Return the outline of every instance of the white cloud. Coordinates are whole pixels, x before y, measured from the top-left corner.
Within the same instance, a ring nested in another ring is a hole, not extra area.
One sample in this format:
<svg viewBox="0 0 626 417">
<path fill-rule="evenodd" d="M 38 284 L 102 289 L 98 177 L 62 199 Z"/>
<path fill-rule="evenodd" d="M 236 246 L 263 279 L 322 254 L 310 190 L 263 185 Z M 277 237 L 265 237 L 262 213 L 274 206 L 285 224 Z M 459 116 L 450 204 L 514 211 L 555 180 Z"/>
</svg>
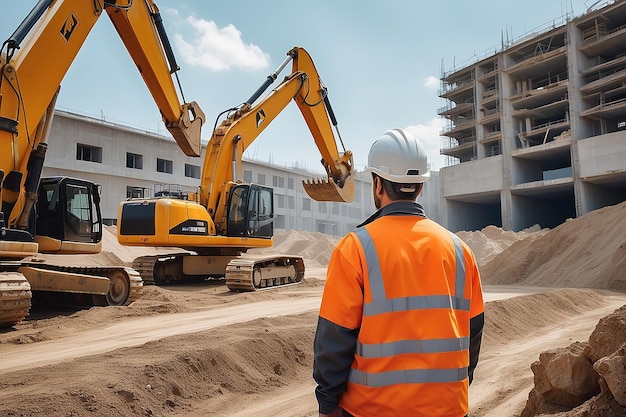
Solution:
<svg viewBox="0 0 626 417">
<path fill-rule="evenodd" d="M 215 71 L 223 71 L 234 67 L 249 70 L 253 70 L 267 68 L 270 64 L 270 58 L 268 54 L 263 52 L 259 46 L 252 44 L 246 44 L 242 39 L 242 34 L 234 25 L 230 24 L 222 28 L 218 28 L 215 22 L 197 18 L 189 15 L 185 20 L 185 24 L 193 30 L 195 36 L 188 41 L 184 39 L 182 34 L 174 34 L 174 41 L 183 60 L 190 65 L 209 69 Z M 177 15 L 176 10 L 171 10 L 170 13 Z"/>
<path fill-rule="evenodd" d="M 424 87 L 431 88 L 435 88 L 439 87 L 440 83 L 440 81 L 437 77 L 433 76 L 429 76 L 424 79 Z"/>
<path fill-rule="evenodd" d="M 418 124 L 409 126 L 405 128 L 421 141 L 425 148 L 427 153 L 427 159 L 433 170 L 438 170 L 445 165 L 445 161 L 444 156 L 440 155 L 441 144 L 441 138 L 440 133 L 444 126 L 444 121 L 439 118 L 431 120 L 425 124 Z"/>
</svg>

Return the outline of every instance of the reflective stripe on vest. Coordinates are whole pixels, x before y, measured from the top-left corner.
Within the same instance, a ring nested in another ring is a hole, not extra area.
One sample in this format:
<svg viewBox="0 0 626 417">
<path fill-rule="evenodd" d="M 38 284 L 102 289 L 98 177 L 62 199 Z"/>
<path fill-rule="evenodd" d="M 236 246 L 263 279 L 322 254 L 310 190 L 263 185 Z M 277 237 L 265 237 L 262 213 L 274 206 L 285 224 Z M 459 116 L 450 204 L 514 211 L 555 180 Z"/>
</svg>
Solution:
<svg viewBox="0 0 626 417">
<path fill-rule="evenodd" d="M 371 387 L 383 387 L 394 384 L 411 383 L 439 383 L 456 382 L 461 381 L 468 377 L 468 368 L 459 368 L 457 369 L 432 369 L 402 370 L 374 373 L 368 373 L 352 368 L 349 377 L 350 382 Z"/>
<path fill-rule="evenodd" d="M 368 272 L 370 290 L 372 297 L 372 302 L 363 304 L 363 316 L 369 316 L 393 312 L 437 308 L 450 308 L 455 310 L 470 311 L 470 300 L 463 298 L 465 287 L 465 267 L 463 246 L 460 239 L 450 231 L 455 247 L 455 289 L 454 296 L 444 295 L 417 296 L 388 299 L 385 292 L 379 258 L 370 235 L 365 227 L 360 227 L 355 230 L 365 254 Z M 468 377 L 467 367 L 455 369 L 417 369 L 370 373 L 355 369 L 350 369 L 349 382 L 374 387 L 381 387 L 394 384 L 409 383 L 425 383 L 458 382 Z M 403 340 L 378 344 L 364 344 L 357 340 L 356 354 L 365 358 L 388 357 L 400 354 L 413 353 L 423 353 L 454 352 L 469 349 L 469 336 L 457 338 L 418 340 Z"/>
</svg>

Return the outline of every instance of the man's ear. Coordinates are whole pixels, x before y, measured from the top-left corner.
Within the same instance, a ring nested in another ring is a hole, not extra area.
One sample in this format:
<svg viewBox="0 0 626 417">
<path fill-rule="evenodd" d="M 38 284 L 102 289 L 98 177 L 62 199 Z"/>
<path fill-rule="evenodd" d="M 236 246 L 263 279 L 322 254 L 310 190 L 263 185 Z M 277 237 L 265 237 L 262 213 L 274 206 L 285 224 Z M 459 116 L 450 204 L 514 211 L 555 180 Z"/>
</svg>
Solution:
<svg viewBox="0 0 626 417">
<path fill-rule="evenodd" d="M 374 182 L 374 189 L 376 193 L 379 193 L 379 187 L 382 187 L 382 182 L 380 178 L 380 177 L 375 176 L 373 180 Z"/>
</svg>

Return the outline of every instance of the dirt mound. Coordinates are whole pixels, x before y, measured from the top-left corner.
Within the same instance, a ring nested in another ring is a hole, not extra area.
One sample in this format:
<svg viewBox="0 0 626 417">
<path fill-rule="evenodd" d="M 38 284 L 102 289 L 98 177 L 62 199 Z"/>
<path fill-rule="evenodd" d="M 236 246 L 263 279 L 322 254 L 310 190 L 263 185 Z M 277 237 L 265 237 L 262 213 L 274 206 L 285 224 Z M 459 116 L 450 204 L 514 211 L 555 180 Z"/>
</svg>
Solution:
<svg viewBox="0 0 626 417">
<path fill-rule="evenodd" d="M 542 229 L 538 226 L 526 229 L 520 232 L 506 231 L 496 226 L 490 225 L 479 231 L 462 231 L 455 233 L 472 249 L 480 269 L 497 255 L 513 244 L 521 240 L 534 239 L 539 237 L 546 233 L 549 229 Z"/>
<path fill-rule="evenodd" d="M 297 392 L 300 386 L 308 393 L 301 401 L 313 401 L 313 387 L 311 382 L 312 344 L 317 318 L 317 310 L 302 314 L 258 319 L 244 323 L 214 328 L 208 331 L 154 340 L 137 347 L 122 348 L 114 352 L 74 359 L 69 367 L 66 363 L 46 365 L 43 373 L 41 369 L 13 372 L 0 382 L 6 392 L 16 392 L 3 405 L 16 416 L 35 416 L 55 410 L 56 415 L 68 416 L 97 415 L 107 416 L 228 415 L 281 415 L 308 416 L 317 415 L 313 404 L 304 412 L 286 411 L 271 413 L 254 413 L 250 403 L 285 392 Z M 602 298 L 594 290 L 578 289 L 561 289 L 542 294 L 535 294 L 487 303 L 486 338 L 484 348 L 488 351 L 494 346 L 508 346 L 512 340 L 530 340 L 536 337 L 541 328 L 549 328 L 564 317 L 576 317 L 578 313 L 593 309 L 602 303 Z M 198 291 L 189 291 L 187 287 L 149 287 L 146 295 L 129 307 L 95 308 L 45 322 L 38 321 L 38 330 L 50 338 L 59 338 L 66 330 L 70 335 L 79 327 L 100 326 L 104 323 L 122 323 L 120 316 L 148 315 L 168 311 L 175 305 L 192 309 L 221 302 L 245 302 L 248 294 L 230 294 L 221 288 L 197 285 Z M 251 295 L 274 299 L 296 297 L 295 286 L 293 292 L 264 292 Z M 245 403 L 251 412 L 244 414 L 239 408 Z M 44 385 L 37 382 L 43 375 Z"/>
<path fill-rule="evenodd" d="M 152 341 L 141 346 L 121 349 L 114 354 L 104 354 L 73 360 L 71 367 L 64 363 L 45 366 L 46 384 L 33 387 L 33 374 L 27 371 L 12 373 L 10 385 L 29 400 L 16 401 L 14 397 L 6 399 L 7 404 L 0 405 L 0 416 L 36 416 L 43 415 L 66 416 L 111 416 L 234 415 L 239 408 L 239 399 L 245 396 L 266 395 L 277 389 L 288 390 L 291 386 L 307 382 L 310 378 L 310 367 L 313 359 L 311 350 L 316 312 L 273 318 L 263 318 L 236 325 L 215 328 L 210 331 Z M 208 411 L 202 404 L 206 402 L 213 404 Z M 95 363 L 102 372 L 94 375 Z M 27 395 L 20 387 L 28 387 Z"/>
<path fill-rule="evenodd" d="M 503 344 L 519 338 L 525 338 L 534 332 L 538 332 L 547 327 L 552 327 L 555 323 L 581 313 L 598 307 L 604 303 L 604 298 L 592 290 L 584 289 L 557 289 L 547 292 L 514 297 L 503 300 L 499 300 L 486 303 L 485 312 L 485 326 L 483 334 L 483 343 L 486 345 Z"/>
<path fill-rule="evenodd" d="M 110 252 L 120 260 L 125 266 L 130 266 L 135 258 L 142 256 L 164 254 L 177 253 L 181 252 L 181 248 L 169 247 L 127 246 L 120 245 L 117 239 L 117 231 L 116 226 L 104 226 L 103 230 L 102 245 L 103 252 Z M 99 255 L 89 255 L 97 259 Z"/>
<path fill-rule="evenodd" d="M 534 239 L 524 239 L 514 243 L 495 257 L 480 270 L 484 284 L 519 284 L 535 286 L 613 289 L 626 292 L 626 203 L 599 209 L 574 220 L 570 220 Z"/>
<path fill-rule="evenodd" d="M 334 247 L 341 237 L 316 232 L 276 229 L 274 235 L 274 244 L 272 248 L 253 249 L 249 251 L 252 253 L 277 253 L 295 256 L 301 256 L 307 265 L 316 266 L 327 266 Z"/>
</svg>

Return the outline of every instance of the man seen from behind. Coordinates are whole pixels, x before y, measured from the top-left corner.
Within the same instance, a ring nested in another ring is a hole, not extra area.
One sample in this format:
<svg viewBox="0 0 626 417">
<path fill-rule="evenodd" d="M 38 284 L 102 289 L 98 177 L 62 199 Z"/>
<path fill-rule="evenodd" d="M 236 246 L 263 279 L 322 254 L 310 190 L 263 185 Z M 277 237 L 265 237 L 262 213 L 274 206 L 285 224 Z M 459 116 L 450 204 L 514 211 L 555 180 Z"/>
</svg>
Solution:
<svg viewBox="0 0 626 417">
<path fill-rule="evenodd" d="M 386 132 L 371 147 L 365 172 L 371 172 L 376 212 L 339 242 L 334 250 L 329 264 L 314 343 L 314 376 L 320 416 L 384 417 L 389 416 L 433 417 L 464 417 L 469 411 L 468 389 L 478 360 L 484 322 L 484 304 L 479 273 L 473 253 L 456 235 L 427 218 L 421 205 L 415 201 L 429 175 L 424 145 L 406 130 L 394 129 Z"/>
</svg>

